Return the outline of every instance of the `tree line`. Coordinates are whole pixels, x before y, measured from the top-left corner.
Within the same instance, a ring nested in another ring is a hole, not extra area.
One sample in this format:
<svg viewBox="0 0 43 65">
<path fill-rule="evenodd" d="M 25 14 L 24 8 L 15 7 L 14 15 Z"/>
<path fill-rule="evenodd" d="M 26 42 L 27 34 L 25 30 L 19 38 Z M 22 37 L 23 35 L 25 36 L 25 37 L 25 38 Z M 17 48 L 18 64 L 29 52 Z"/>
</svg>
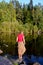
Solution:
<svg viewBox="0 0 43 65">
<path fill-rule="evenodd" d="M 29 4 L 24 4 L 23 5 L 19 3 L 19 1 L 18 0 L 10 0 L 10 2 L 8 3 L 4 1 L 0 2 L 0 44 L 2 49 L 4 48 L 5 50 L 4 51 L 6 51 L 7 50 L 7 52 L 12 53 L 13 52 L 14 53 L 14 51 L 11 50 L 15 48 L 15 44 L 16 44 L 16 37 L 19 31 L 21 31 L 21 30 L 24 31 L 25 37 L 26 38 L 26 41 L 27 43 L 32 40 L 32 36 L 28 36 L 34 33 L 33 32 L 36 32 L 37 34 L 38 30 L 40 30 L 41 29 L 41 31 L 43 32 L 43 6 L 40 3 L 38 5 L 33 6 L 33 3 L 31 2 Z M 8 44 L 8 48 L 6 50 L 5 47 L 3 46 L 4 43 L 5 45 Z M 34 39 L 36 39 L 37 37 L 36 35 Z M 16 51 L 15 52 L 16 52 Z"/>
</svg>

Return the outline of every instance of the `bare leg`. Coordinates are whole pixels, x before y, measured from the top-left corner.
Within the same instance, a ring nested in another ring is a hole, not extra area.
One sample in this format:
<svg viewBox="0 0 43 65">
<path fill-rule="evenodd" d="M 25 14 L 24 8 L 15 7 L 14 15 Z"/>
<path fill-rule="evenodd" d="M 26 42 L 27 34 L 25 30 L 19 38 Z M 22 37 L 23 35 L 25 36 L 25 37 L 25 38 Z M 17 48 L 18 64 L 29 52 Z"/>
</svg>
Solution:
<svg viewBox="0 0 43 65">
<path fill-rule="evenodd" d="M 23 55 L 19 54 L 19 61 L 21 64 L 22 60 L 22 56 Z"/>
</svg>

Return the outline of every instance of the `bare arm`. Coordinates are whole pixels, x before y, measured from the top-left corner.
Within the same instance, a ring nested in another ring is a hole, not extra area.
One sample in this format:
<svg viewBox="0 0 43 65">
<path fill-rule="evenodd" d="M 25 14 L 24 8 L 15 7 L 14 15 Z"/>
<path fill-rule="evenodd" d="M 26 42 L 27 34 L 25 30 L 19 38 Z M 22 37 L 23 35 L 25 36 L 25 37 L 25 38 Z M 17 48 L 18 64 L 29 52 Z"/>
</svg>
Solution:
<svg viewBox="0 0 43 65">
<path fill-rule="evenodd" d="M 16 39 L 16 42 L 18 42 L 18 36 Z"/>
<path fill-rule="evenodd" d="M 25 39 L 23 35 L 23 42 L 25 45 Z"/>
</svg>

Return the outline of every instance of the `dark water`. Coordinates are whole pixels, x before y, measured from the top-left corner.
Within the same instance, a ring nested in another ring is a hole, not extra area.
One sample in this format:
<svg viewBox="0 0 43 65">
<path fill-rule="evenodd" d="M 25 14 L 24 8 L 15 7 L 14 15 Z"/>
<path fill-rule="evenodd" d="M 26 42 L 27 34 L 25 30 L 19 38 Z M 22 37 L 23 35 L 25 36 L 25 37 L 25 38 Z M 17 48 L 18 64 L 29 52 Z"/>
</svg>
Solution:
<svg viewBox="0 0 43 65">
<path fill-rule="evenodd" d="M 26 41 L 26 46 L 25 44 L 27 51 L 26 49 L 26 54 L 29 55 L 30 55 L 43 56 L 43 49 L 42 51 L 43 47 L 43 33 L 39 35 L 36 33 L 32 34 L 34 35 L 30 35 L 30 34 L 25 37 Z M 11 34 L 5 33 L 7 34 L 3 33 L 1 34 L 0 35 L 0 47 L 3 51 L 5 53 L 9 53 L 15 55 L 13 54 L 17 54 L 17 47 L 16 38 L 15 34 Z"/>
<path fill-rule="evenodd" d="M 43 57 L 41 56 L 38 57 L 33 55 L 31 57 L 31 62 L 35 62 L 33 63 L 37 62 L 41 64 L 42 65 L 43 65 Z"/>
<path fill-rule="evenodd" d="M 39 34 L 36 34 L 32 35 L 34 36 L 30 35 L 30 41 L 29 39 L 27 43 L 26 41 L 26 46 L 27 50 L 26 53 L 31 55 L 42 56 L 43 56 L 43 34 L 37 35 Z"/>
<path fill-rule="evenodd" d="M 27 37 L 28 41 L 26 41 L 26 45 L 25 45 L 27 50 L 26 50 L 26 53 L 25 53 L 26 56 L 23 57 L 23 58 L 26 63 L 27 64 L 29 65 L 28 63 L 34 63 L 34 62 L 39 62 L 40 64 L 43 65 L 43 34 L 41 34 L 39 35 L 35 33 L 34 35 L 30 35 Z M 8 44 L 8 46 L 6 46 L 6 44 L 4 46 L 3 43 L 1 43 L 3 40 L 0 41 L 0 46 L 2 46 L 0 47 L 2 50 L 4 50 L 4 53 L 9 53 L 10 52 L 11 55 L 13 53 L 14 56 L 14 53 L 17 53 L 17 45 L 15 47 L 14 44 L 10 43 Z M 6 37 L 6 40 L 4 40 L 9 42 L 9 40 L 11 40 L 11 42 L 15 43 L 13 41 L 14 41 L 14 36 L 12 36 L 12 39 L 8 38 L 5 36 Z M 14 49 L 16 49 L 15 51 Z M 13 57 L 15 59 L 15 57 Z M 2 62 L 0 62 L 1 64 Z M 8 47 L 8 46 L 10 46 Z M 3 38 L 4 39 L 4 38 Z M 2 58 L 2 57 L 1 57 Z M 11 58 L 12 59 L 12 58 Z M 0 60 L 1 61 L 1 60 Z M 5 62 L 5 61 L 4 61 Z"/>
<path fill-rule="evenodd" d="M 25 63 L 25 65 L 32 65 L 37 62 L 42 65 L 43 65 L 43 57 L 39 56 L 40 57 L 32 55 L 31 54 L 31 58 L 30 58 L 26 55 L 23 56 L 23 60 Z M 3 59 L 7 62 L 4 63 L 10 62 L 11 61 L 12 63 L 16 63 L 17 65 L 18 61 L 17 63 L 18 57 L 19 56 L 14 56 L 8 55 L 10 56 L 5 55 L 7 56 L 7 60 Z M 2 57 L 0 58 L 4 59 Z M 2 59 L 2 61 L 3 61 L 3 60 Z M 9 61 L 9 60 L 10 60 L 10 61 Z"/>
</svg>

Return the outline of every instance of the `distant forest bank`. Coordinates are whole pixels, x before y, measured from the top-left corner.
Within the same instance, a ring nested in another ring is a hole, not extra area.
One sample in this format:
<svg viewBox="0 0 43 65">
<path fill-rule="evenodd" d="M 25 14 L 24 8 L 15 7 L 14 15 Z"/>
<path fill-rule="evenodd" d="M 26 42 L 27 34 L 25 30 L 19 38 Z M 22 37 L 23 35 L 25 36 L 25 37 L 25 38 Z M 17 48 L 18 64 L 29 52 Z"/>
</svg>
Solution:
<svg viewBox="0 0 43 65">
<path fill-rule="evenodd" d="M 34 50 L 34 46 L 35 48 L 37 50 L 36 53 L 38 53 L 40 55 L 42 52 L 43 46 L 42 42 L 43 44 L 43 39 L 42 41 L 43 37 L 43 6 L 40 4 L 33 6 L 33 4 L 31 0 L 29 4 L 23 4 L 23 6 L 19 3 L 20 2 L 16 0 L 12 1 L 14 0 L 11 1 L 8 3 L 4 1 L 0 2 L 0 47 L 4 52 L 5 53 L 9 53 L 13 54 L 17 53 L 17 49 L 16 51 L 17 46 L 16 41 L 16 37 L 19 32 L 19 31 L 23 31 L 25 36 L 26 42 L 27 43 L 28 43 L 26 46 L 28 52 L 26 53 L 30 52 L 30 49 L 28 51 L 28 47 L 29 45 L 29 49 L 31 45 L 32 44 L 32 49 L 33 49 L 31 52 L 33 53 Z M 36 43 L 37 43 L 35 46 L 33 44 L 31 43 Z M 37 40 L 38 37 L 38 42 Z M 34 39 L 34 42 L 33 41 Z M 36 39 L 36 42 L 35 41 Z"/>
</svg>

